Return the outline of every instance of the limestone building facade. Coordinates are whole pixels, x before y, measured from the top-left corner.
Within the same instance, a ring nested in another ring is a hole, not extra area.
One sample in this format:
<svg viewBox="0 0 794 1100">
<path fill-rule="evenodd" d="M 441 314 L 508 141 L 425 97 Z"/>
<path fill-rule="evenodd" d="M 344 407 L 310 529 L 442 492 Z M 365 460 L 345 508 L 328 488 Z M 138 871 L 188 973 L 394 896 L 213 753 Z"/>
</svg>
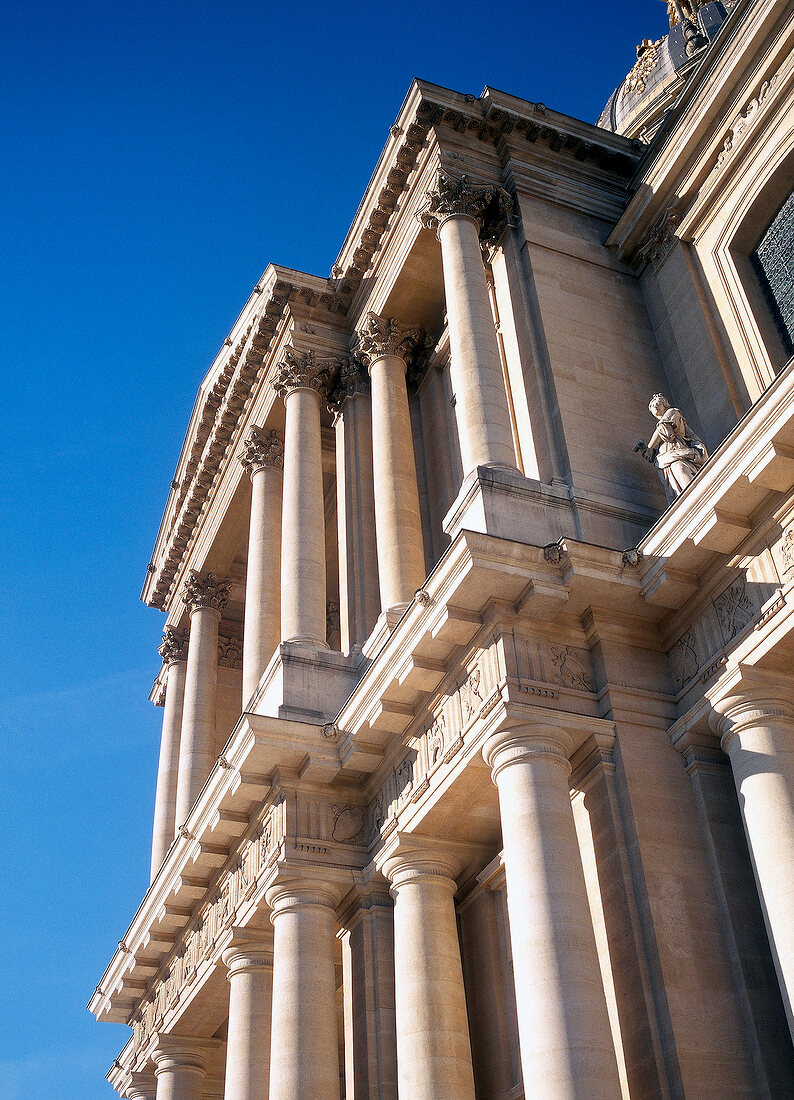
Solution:
<svg viewBox="0 0 794 1100">
<path fill-rule="evenodd" d="M 200 388 L 142 594 L 167 615 L 153 702 L 164 707 L 150 886 L 89 1004 L 97 1018 L 130 1023 L 133 1034 L 107 1075 L 120 1096 L 144 1100 L 614 1100 L 794 1096 L 794 492 L 794 210 L 794 9 L 780 0 L 671 1 L 669 36 L 646 44 L 596 127 L 490 88 L 476 98 L 417 81 L 411 86 L 329 278 L 268 266 Z M 647 402 L 662 392 L 704 443 L 711 457 L 668 507 L 659 473 L 631 447 L 654 426 Z"/>
</svg>

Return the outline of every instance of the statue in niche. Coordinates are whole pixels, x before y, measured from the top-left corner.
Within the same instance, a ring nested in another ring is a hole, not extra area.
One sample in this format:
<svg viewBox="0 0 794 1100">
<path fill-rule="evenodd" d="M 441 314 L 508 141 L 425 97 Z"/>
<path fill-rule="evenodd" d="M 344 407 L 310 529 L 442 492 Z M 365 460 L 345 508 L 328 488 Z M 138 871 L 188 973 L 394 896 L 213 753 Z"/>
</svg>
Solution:
<svg viewBox="0 0 794 1100">
<path fill-rule="evenodd" d="M 656 393 L 649 402 L 649 410 L 657 419 L 657 427 L 647 444 L 640 438 L 632 448 L 657 467 L 664 484 L 669 504 L 688 486 L 709 457 L 704 444 L 688 426 L 680 410 L 672 407 L 663 395 Z"/>
</svg>

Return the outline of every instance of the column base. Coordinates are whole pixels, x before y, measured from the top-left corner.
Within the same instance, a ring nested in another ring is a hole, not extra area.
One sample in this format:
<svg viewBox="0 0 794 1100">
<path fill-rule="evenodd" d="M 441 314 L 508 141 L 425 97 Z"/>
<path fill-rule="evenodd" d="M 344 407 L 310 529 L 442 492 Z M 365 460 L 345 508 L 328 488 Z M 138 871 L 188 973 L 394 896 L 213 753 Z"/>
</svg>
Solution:
<svg viewBox="0 0 794 1100">
<path fill-rule="evenodd" d="M 322 724 L 332 721 L 350 694 L 359 677 L 355 669 L 355 659 L 331 650 L 290 641 L 281 643 L 272 658 L 249 705 L 250 713 L 318 724 Z"/>
<path fill-rule="evenodd" d="M 455 501 L 443 520 L 443 529 L 453 540 L 462 529 L 535 545 L 545 545 L 564 537 L 577 538 L 575 509 L 566 486 L 548 485 L 525 477 L 515 470 L 494 466 L 479 466 L 465 478 Z"/>
</svg>

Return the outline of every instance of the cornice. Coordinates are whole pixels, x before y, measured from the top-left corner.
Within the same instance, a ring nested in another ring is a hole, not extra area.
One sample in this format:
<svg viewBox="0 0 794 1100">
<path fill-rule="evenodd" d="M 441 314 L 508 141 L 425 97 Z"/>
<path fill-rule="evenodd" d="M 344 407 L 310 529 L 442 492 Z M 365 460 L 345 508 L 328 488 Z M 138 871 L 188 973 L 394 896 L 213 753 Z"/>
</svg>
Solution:
<svg viewBox="0 0 794 1100">
<path fill-rule="evenodd" d="M 551 110 L 541 103 L 533 103 L 486 87 L 479 97 L 459 93 L 416 79 L 410 89 L 371 178 L 350 230 L 332 270 L 332 278 L 338 278 L 355 290 L 370 267 L 421 153 L 432 132 L 439 145 L 445 144 L 444 134 L 479 141 L 495 148 L 508 133 L 531 144 L 543 144 L 556 154 L 569 155 L 580 161 L 590 160 L 632 175 L 643 152 L 637 143 Z"/>
<path fill-rule="evenodd" d="M 307 308 L 323 309 L 331 313 L 346 314 L 349 304 L 351 290 L 341 282 L 333 286 L 328 280 L 270 264 L 202 384 L 194 409 L 141 596 L 147 604 L 165 610 L 174 595 L 174 583 L 181 563 L 192 542 L 200 516 L 207 503 L 213 483 L 228 452 L 240 419 L 262 375 L 280 323 L 288 306 L 300 303 Z"/>
<path fill-rule="evenodd" d="M 685 86 L 669 117 L 655 136 L 631 184 L 633 196 L 606 243 L 623 259 L 631 259 L 673 201 L 685 210 L 713 191 L 712 171 L 720 154 L 730 125 L 758 89 L 764 77 L 757 75 L 792 49 L 784 40 L 791 37 L 794 22 L 789 14 L 788 26 L 780 22 L 787 6 L 780 0 L 741 0 L 731 12 Z M 747 70 L 747 57 L 762 59 L 751 70 Z M 778 26 L 777 44 L 764 42 Z"/>
</svg>

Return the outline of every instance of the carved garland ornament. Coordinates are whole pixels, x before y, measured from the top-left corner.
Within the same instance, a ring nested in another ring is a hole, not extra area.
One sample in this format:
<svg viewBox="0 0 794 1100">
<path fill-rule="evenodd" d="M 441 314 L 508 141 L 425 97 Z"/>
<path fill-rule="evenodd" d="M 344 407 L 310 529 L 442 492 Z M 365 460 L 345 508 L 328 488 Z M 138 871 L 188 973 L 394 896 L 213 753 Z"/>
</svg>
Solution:
<svg viewBox="0 0 794 1100">
<path fill-rule="evenodd" d="M 282 436 L 274 430 L 267 432 L 262 427 L 252 426 L 243 443 L 243 451 L 240 456 L 240 462 L 249 474 L 268 466 L 283 470 L 284 452 L 284 444 Z"/>
</svg>

